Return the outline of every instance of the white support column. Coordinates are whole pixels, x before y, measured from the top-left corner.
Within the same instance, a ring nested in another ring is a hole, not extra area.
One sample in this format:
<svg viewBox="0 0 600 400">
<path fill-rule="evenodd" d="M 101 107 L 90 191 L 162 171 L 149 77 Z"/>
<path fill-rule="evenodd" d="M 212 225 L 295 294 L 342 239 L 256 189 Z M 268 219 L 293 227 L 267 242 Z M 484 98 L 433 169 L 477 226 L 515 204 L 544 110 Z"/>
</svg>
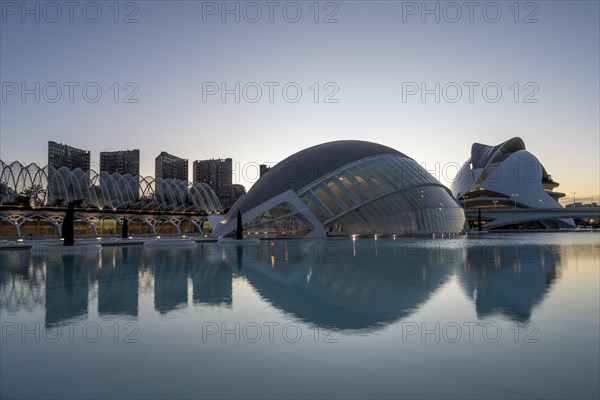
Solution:
<svg viewBox="0 0 600 400">
<path fill-rule="evenodd" d="M 173 219 L 169 220 L 171 223 L 176 229 L 178 235 L 181 235 L 181 231 L 179 227 L 179 223 L 180 224 L 182 220 L 180 219 Z"/>
</svg>

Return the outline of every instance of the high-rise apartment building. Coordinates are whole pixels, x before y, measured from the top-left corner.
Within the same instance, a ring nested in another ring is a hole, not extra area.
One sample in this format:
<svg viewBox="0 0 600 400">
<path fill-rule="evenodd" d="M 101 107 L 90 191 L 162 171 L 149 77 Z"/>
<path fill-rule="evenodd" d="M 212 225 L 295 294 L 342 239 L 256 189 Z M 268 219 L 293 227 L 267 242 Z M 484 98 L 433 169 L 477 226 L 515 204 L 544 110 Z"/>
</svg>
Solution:
<svg viewBox="0 0 600 400">
<path fill-rule="evenodd" d="M 90 151 L 80 149 L 70 146 L 54 142 L 55 141 L 48 141 L 48 177 L 47 192 L 48 202 L 52 204 L 58 201 L 67 201 L 80 200 L 77 198 L 66 196 L 66 188 L 57 183 L 57 177 L 54 171 L 66 166 L 71 171 L 79 168 L 87 174 L 89 179 L 90 163 Z"/>
<path fill-rule="evenodd" d="M 166 152 L 162 152 L 155 158 L 155 178 L 170 179 L 175 179 L 184 181 L 188 181 L 188 160 L 177 157 Z"/>
<path fill-rule="evenodd" d="M 106 190 L 112 190 L 111 186 L 116 184 L 122 193 L 131 193 L 137 199 L 139 195 L 139 177 L 140 155 L 140 151 L 136 149 L 134 150 L 125 150 L 109 152 L 100 152 L 100 172 L 105 172 L 109 174 L 117 173 L 123 176 L 128 174 L 132 176 L 125 179 L 118 179 L 112 182 L 112 177 L 105 181 L 105 176 L 100 175 L 100 182 L 101 186 L 109 185 Z"/>
<path fill-rule="evenodd" d="M 193 162 L 193 182 L 203 182 L 208 184 L 218 196 L 221 203 L 224 208 L 231 206 L 232 202 L 232 158 L 228 158 L 224 159 L 197 160 Z"/>
<path fill-rule="evenodd" d="M 57 169 L 58 169 L 64 166 L 71 170 L 79 168 L 85 171 L 90 171 L 90 151 L 80 149 L 70 146 L 57 143 L 53 141 L 48 141 L 48 165 Z"/>
<path fill-rule="evenodd" d="M 100 172 L 105 171 L 110 174 L 114 173 L 118 173 L 122 175 L 129 174 L 133 176 L 139 175 L 140 157 L 140 151 L 136 149 L 134 150 L 126 150 L 107 152 L 100 152 Z"/>
</svg>

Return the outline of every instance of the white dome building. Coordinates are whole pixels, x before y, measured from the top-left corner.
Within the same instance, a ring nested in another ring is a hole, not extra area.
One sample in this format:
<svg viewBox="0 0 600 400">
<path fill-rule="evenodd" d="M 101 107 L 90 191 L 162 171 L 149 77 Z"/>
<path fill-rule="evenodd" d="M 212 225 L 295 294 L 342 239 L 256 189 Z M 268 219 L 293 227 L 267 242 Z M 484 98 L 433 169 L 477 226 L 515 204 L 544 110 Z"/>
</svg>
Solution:
<svg viewBox="0 0 600 400">
<path fill-rule="evenodd" d="M 553 191 L 559 184 L 553 180 L 539 160 L 531 152 L 527 151 L 523 140 L 517 136 L 495 146 L 491 146 L 478 143 L 473 144 L 471 150 L 471 158 L 467 160 L 458 173 L 451 187 L 452 193 L 466 209 L 494 208 L 562 208 L 557 200 L 566 194 Z M 529 221 L 525 227 L 530 228 L 545 229 L 576 226 L 572 219 Z"/>
<path fill-rule="evenodd" d="M 325 143 L 302 150 L 290 156 L 273 167 L 255 183 L 248 193 L 239 199 L 212 232 L 213 237 L 224 237 L 233 233 L 236 228 L 236 216 L 240 210 L 245 234 L 323 237 L 327 235 L 428 235 L 440 233 L 457 233 L 463 231 L 465 223 L 464 211 L 446 188 L 414 160 L 396 150 L 379 144 L 364 141 L 346 140 Z"/>
</svg>

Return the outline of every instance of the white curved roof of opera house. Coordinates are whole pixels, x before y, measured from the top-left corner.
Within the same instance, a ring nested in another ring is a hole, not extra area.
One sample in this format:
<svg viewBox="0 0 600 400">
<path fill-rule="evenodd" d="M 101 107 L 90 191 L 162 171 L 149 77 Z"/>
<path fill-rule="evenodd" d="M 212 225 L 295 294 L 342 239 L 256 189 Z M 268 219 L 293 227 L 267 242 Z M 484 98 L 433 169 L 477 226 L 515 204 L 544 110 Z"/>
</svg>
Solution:
<svg viewBox="0 0 600 400">
<path fill-rule="evenodd" d="M 471 199 L 482 196 L 504 198 L 518 206 L 528 208 L 558 208 L 562 206 L 555 199 L 565 194 L 551 191 L 559 184 L 554 182 L 538 158 L 526 149 L 524 141 L 518 137 L 514 137 L 506 141 L 494 146 L 477 143 L 472 144 L 471 156 L 463 165 L 459 171 L 451 187 L 452 192 L 457 199 Z M 547 189 L 543 188 L 545 182 Z"/>
</svg>

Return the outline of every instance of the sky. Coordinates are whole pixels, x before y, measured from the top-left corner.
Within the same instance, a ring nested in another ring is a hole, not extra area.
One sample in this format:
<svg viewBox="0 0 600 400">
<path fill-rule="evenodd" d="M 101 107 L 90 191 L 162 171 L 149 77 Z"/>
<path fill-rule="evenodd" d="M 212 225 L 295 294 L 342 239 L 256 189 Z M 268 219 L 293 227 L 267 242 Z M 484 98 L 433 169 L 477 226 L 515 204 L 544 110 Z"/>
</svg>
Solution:
<svg viewBox="0 0 600 400">
<path fill-rule="evenodd" d="M 599 1 L 470 2 L 338 1 L 229 1 L 225 2 L 181 1 L 0 1 L 0 160 L 47 163 L 47 142 L 51 140 L 91 151 L 92 166 L 97 165 L 100 151 L 140 149 L 142 175 L 154 175 L 154 159 L 162 150 L 189 160 L 190 172 L 193 160 L 232 157 L 234 164 L 234 180 L 249 189 L 258 176 L 258 163 L 273 164 L 306 147 L 325 142 L 345 139 L 366 140 L 390 146 L 415 159 L 448 187 L 459 165 L 468 160 L 473 142 L 495 145 L 518 135 L 570 198 L 598 201 L 600 181 L 599 71 L 600 67 Z"/>
</svg>

